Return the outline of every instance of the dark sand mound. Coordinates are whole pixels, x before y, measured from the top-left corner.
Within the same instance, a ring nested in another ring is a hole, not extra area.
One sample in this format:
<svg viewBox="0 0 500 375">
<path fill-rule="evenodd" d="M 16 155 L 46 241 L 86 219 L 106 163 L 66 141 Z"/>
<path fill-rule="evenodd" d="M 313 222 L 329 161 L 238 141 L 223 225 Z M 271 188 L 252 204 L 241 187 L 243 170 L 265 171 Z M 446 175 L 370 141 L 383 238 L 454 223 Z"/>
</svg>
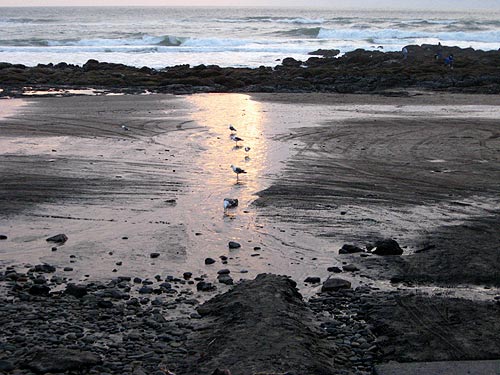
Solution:
<svg viewBox="0 0 500 375">
<path fill-rule="evenodd" d="M 301 374 L 333 374 L 333 359 L 330 353 L 331 349 L 320 333 L 318 328 L 313 322 L 313 316 L 295 287 L 296 283 L 286 277 L 267 274 L 261 274 L 255 280 L 244 282 L 225 294 L 215 297 L 197 309 L 207 324 L 206 329 L 196 332 L 188 342 L 189 351 L 196 353 L 190 360 L 186 374 L 210 373 L 217 368 L 229 368 L 234 374 L 243 375 L 261 372 L 278 373 L 289 371 Z"/>
</svg>

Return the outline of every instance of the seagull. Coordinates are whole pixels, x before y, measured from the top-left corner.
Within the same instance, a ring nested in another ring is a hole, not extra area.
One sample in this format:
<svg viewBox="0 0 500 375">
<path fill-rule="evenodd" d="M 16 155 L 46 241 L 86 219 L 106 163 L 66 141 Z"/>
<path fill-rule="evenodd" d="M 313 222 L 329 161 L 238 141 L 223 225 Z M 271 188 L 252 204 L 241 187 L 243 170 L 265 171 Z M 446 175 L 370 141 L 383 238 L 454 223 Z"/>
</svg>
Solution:
<svg viewBox="0 0 500 375">
<path fill-rule="evenodd" d="M 236 132 L 237 131 L 231 123 L 229 126 L 229 128 L 231 131 Z"/>
<path fill-rule="evenodd" d="M 225 197 L 223 202 L 224 208 L 224 210 L 231 208 L 237 207 L 238 205 L 238 199 L 226 198 Z"/>
<path fill-rule="evenodd" d="M 127 126 L 123 125 L 121 125 L 121 128 L 126 131 L 130 130 L 129 129 Z"/>
<path fill-rule="evenodd" d="M 230 138 L 237 143 L 236 144 L 237 146 L 239 141 L 243 141 L 243 139 L 235 135 L 231 135 L 231 137 Z"/>
<path fill-rule="evenodd" d="M 234 173 L 236 173 L 237 177 L 237 180 L 238 182 L 239 174 L 246 174 L 247 172 L 241 168 L 233 165 L 231 165 L 231 167 Z"/>
</svg>

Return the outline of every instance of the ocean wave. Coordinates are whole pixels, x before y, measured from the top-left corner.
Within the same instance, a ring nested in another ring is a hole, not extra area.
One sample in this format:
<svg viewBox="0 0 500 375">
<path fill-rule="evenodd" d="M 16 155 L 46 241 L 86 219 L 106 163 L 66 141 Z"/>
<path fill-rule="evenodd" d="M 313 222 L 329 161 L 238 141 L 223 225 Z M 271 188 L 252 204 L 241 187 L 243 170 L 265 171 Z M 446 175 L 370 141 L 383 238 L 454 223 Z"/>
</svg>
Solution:
<svg viewBox="0 0 500 375">
<path fill-rule="evenodd" d="M 318 34 L 318 39 L 353 40 L 374 40 L 372 41 L 383 40 L 385 41 L 392 40 L 400 42 L 401 40 L 410 39 L 434 38 L 444 41 L 484 42 L 489 43 L 496 43 L 500 42 L 500 30 L 490 31 L 468 32 L 459 31 L 439 32 L 431 32 L 415 30 L 387 29 L 331 29 L 321 28 Z"/>
<path fill-rule="evenodd" d="M 25 18 L 11 17 L 13 18 L 5 17 L 0 17 L 0 23 L 13 24 L 27 24 L 31 23 L 35 24 L 48 23 L 55 23 L 59 22 L 59 20 L 54 18 L 49 19 L 41 18 Z"/>
<path fill-rule="evenodd" d="M 320 27 L 314 27 L 312 28 L 299 28 L 288 30 L 283 30 L 274 32 L 273 35 L 283 36 L 304 37 L 313 38 L 317 38 L 319 33 L 321 29 Z"/>
<path fill-rule="evenodd" d="M 243 18 L 229 18 L 217 19 L 213 20 L 214 22 L 227 23 L 249 23 L 253 22 L 272 23 L 299 24 L 322 24 L 324 21 L 324 19 L 311 19 L 299 17 L 295 18 L 275 17 L 245 17 Z"/>
<path fill-rule="evenodd" d="M 107 38 L 85 39 L 66 39 L 52 40 L 36 38 L 20 39 L 0 40 L 0 46 L 43 47 L 74 46 L 84 47 L 129 46 L 150 46 L 154 45 L 167 46 L 181 46 L 188 38 L 179 37 L 170 35 L 162 36 L 154 36 L 138 34 L 136 32 L 135 37 L 125 38 Z"/>
</svg>

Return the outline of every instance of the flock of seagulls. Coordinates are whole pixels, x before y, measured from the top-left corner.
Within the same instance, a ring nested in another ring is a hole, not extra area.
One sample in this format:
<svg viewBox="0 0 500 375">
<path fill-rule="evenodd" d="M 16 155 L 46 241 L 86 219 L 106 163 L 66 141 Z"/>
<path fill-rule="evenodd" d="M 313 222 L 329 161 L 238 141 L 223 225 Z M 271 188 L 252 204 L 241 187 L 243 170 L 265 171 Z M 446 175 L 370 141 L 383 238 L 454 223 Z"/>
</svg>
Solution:
<svg viewBox="0 0 500 375">
<path fill-rule="evenodd" d="M 245 141 L 241 138 L 236 135 L 237 130 L 231 123 L 228 128 L 231 132 L 230 139 L 235 142 L 236 145 L 235 148 L 240 148 L 243 146 L 238 146 L 238 142 Z M 238 206 L 238 199 L 225 198 L 223 203 L 224 207 L 224 213 L 228 209 Z M 237 179 L 237 183 L 239 183 L 239 175 L 248 173 L 243 169 L 232 164 L 230 166 L 233 171 L 236 175 Z M 245 152 L 249 152 L 251 148 L 247 146 L 244 148 Z M 246 155 L 244 160 L 248 161 L 250 156 Z"/>
</svg>

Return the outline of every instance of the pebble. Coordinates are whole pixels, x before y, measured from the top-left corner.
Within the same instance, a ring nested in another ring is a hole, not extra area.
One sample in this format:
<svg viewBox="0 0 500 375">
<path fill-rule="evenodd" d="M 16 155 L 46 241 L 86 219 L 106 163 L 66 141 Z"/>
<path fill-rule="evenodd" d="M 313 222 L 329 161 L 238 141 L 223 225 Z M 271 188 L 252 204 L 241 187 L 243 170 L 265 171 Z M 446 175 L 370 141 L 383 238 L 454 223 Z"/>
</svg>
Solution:
<svg viewBox="0 0 500 375">
<path fill-rule="evenodd" d="M 154 259 L 159 257 L 160 255 L 160 253 L 155 252 L 150 254 L 150 258 Z"/>
<path fill-rule="evenodd" d="M 236 249 L 241 247 L 241 244 L 237 242 L 232 241 L 231 240 L 228 244 L 229 249 Z"/>
<path fill-rule="evenodd" d="M 206 265 L 210 265 L 216 262 L 213 258 L 206 258 L 204 262 L 205 262 Z"/>
</svg>

